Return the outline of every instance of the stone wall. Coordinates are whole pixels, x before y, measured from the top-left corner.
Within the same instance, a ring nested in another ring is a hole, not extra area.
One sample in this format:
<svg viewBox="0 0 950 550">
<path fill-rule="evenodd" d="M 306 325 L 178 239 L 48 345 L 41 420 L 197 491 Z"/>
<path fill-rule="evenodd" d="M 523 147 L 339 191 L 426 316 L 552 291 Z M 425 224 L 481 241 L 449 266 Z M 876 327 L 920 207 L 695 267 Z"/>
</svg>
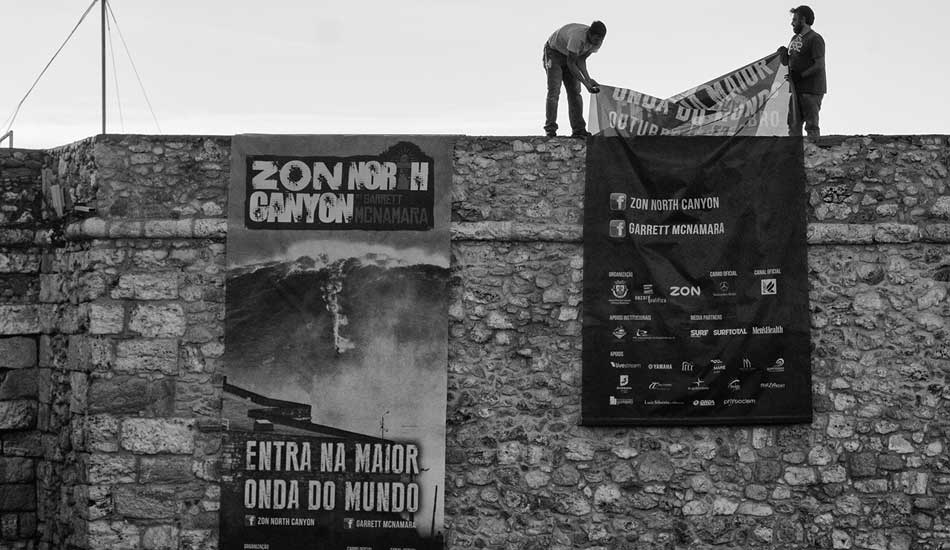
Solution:
<svg viewBox="0 0 950 550">
<path fill-rule="evenodd" d="M 36 307 L 40 297 L 38 274 L 41 262 L 40 249 L 33 242 L 33 229 L 40 217 L 38 202 L 43 152 L 0 149 L 0 272 L 0 540 L 0 544 L 16 547 L 26 547 L 35 539 L 37 524 L 37 498 L 36 475 L 42 455 L 38 419 L 40 392 L 38 358 L 39 320 Z"/>
<path fill-rule="evenodd" d="M 815 415 L 813 425 L 658 429 L 580 427 L 581 225 L 585 144 L 569 139 L 463 137 L 456 144 L 453 189 L 453 302 L 450 309 L 447 506 L 449 548 L 867 548 L 879 550 L 950 548 L 950 459 L 947 452 L 950 408 L 947 281 L 950 277 L 950 144 L 945 136 L 825 138 L 806 145 Z M 220 450 L 219 379 L 223 339 L 225 206 L 230 140 L 222 137 L 106 136 L 47 152 L 42 159 L 75 202 L 95 207 L 93 217 L 67 220 L 62 240 L 40 227 L 26 235 L 2 233 L 0 271 L 23 276 L 1 305 L 0 340 L 38 356 L 31 364 L 0 364 L 4 374 L 29 368 L 38 374 L 36 397 L 5 401 L 38 412 L 16 427 L 3 425 L 0 482 L 35 496 L 4 509 L 2 545 L 96 548 L 215 548 L 219 495 L 216 466 Z"/>
</svg>

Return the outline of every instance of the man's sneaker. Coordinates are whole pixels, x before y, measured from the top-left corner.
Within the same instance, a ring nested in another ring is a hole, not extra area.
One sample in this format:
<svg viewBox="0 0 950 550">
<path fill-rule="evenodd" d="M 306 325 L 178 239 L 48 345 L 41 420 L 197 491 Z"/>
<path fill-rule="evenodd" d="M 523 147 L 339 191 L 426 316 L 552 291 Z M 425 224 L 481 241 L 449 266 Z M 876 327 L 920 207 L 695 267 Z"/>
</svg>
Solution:
<svg viewBox="0 0 950 550">
<path fill-rule="evenodd" d="M 546 131 L 546 137 L 556 137 L 556 131 L 550 130 L 552 131 Z"/>
<path fill-rule="evenodd" d="M 593 135 L 589 132 L 583 129 L 583 131 L 573 132 L 571 136 L 571 137 L 576 138 L 584 139 Z"/>
</svg>

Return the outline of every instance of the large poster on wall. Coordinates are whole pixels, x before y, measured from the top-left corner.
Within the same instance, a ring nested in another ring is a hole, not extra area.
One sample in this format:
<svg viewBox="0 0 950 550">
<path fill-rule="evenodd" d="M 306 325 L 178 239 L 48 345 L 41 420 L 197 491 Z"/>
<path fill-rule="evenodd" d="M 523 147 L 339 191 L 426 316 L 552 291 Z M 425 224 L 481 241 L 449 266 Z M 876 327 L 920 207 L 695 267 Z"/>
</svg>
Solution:
<svg viewBox="0 0 950 550">
<path fill-rule="evenodd" d="M 778 54 L 773 53 L 737 69 L 667 99 L 663 99 L 630 89 L 601 85 L 601 92 L 590 96 L 590 126 L 592 134 L 608 136 L 681 135 L 703 135 L 786 136 L 788 132 L 787 121 L 789 98 L 789 86 L 785 78 L 787 67 L 781 65 Z"/>
<path fill-rule="evenodd" d="M 434 136 L 287 136 L 246 135 L 233 138 L 228 225 L 223 410 L 226 427 L 221 500 L 220 547 L 227 550 L 320 548 L 325 550 L 406 548 L 419 550 L 443 547 L 450 192 L 452 138 Z"/>
<path fill-rule="evenodd" d="M 804 176 L 801 139 L 753 137 L 696 137 L 591 138 L 588 142 L 584 228 L 583 425 L 663 425 L 780 423 L 809 422 L 812 418 Z"/>
</svg>

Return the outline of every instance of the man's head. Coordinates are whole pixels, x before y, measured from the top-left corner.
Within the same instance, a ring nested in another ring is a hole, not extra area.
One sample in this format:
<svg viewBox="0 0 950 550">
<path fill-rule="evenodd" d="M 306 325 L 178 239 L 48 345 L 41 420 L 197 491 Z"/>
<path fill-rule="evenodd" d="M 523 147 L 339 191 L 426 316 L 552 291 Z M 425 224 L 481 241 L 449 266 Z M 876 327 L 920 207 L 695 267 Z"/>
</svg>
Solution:
<svg viewBox="0 0 950 550">
<path fill-rule="evenodd" d="M 801 5 L 790 10 L 792 17 L 792 25 L 794 33 L 799 33 L 803 31 L 806 25 L 809 27 L 814 24 L 815 16 L 813 11 L 808 5 Z"/>
<path fill-rule="evenodd" d="M 590 43 L 598 47 L 602 44 L 606 34 L 606 27 L 604 23 L 600 21 L 593 21 L 587 33 L 587 38 Z"/>
</svg>

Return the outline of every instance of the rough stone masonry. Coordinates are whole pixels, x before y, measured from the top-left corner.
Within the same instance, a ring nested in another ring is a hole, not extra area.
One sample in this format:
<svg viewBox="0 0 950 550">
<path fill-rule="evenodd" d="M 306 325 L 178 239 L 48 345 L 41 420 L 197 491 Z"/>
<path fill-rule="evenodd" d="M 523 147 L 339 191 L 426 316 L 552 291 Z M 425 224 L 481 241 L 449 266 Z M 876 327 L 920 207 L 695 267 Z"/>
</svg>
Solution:
<svg viewBox="0 0 950 550">
<path fill-rule="evenodd" d="M 808 237 L 815 415 L 813 425 L 658 429 L 580 427 L 581 223 L 585 144 L 568 139 L 461 137 L 456 143 L 453 188 L 453 302 L 450 310 L 447 505 L 448 548 L 520 549 L 777 548 L 786 549 L 950 549 L 950 402 L 947 286 L 950 275 L 950 143 L 946 136 L 824 137 L 805 148 L 810 208 Z M 220 440 L 220 357 L 223 351 L 225 203 L 229 169 L 229 137 L 105 136 L 48 151 L 0 150 L 0 512 L 0 548 L 213 549 L 217 547 Z M 75 203 L 96 208 L 90 217 L 54 221 L 40 203 L 43 167 Z"/>
</svg>

